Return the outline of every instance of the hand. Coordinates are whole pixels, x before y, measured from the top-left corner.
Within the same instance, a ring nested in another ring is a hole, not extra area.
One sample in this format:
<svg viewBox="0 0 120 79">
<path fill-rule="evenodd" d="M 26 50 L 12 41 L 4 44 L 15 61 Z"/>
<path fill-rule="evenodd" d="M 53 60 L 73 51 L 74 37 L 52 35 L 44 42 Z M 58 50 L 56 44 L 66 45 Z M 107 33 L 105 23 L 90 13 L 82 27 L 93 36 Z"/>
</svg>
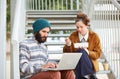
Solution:
<svg viewBox="0 0 120 79">
<path fill-rule="evenodd" d="M 66 45 L 70 45 L 71 44 L 71 40 L 68 38 L 65 39 Z"/>
<path fill-rule="evenodd" d="M 89 52 L 87 48 L 83 48 L 87 53 L 89 56 Z"/>
<path fill-rule="evenodd" d="M 56 68 L 57 66 L 57 64 L 52 62 L 48 62 L 48 63 L 42 66 L 42 68 Z"/>
</svg>

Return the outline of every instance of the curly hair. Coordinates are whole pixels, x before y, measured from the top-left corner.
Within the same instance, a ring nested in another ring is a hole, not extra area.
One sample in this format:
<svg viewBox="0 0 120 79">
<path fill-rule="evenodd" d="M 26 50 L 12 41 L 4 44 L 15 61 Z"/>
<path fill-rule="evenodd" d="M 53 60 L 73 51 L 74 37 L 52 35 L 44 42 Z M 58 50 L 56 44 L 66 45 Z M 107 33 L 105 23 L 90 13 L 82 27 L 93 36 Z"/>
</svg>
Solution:
<svg viewBox="0 0 120 79">
<path fill-rule="evenodd" d="M 89 26 L 91 25 L 89 23 L 90 21 L 87 15 L 83 13 L 78 13 L 75 20 L 75 23 L 81 21 L 86 25 Z"/>
</svg>

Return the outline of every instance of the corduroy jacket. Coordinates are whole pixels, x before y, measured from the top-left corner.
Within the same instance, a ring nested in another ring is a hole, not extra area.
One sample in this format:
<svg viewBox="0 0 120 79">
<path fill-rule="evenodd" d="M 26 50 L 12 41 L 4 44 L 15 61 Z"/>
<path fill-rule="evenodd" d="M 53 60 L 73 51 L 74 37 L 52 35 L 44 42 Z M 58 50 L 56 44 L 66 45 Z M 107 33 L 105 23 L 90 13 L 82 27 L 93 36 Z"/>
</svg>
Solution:
<svg viewBox="0 0 120 79">
<path fill-rule="evenodd" d="M 99 65 L 97 59 L 100 58 L 100 57 L 102 53 L 101 45 L 100 40 L 97 34 L 94 32 L 90 30 L 89 31 L 88 40 L 87 40 L 89 44 L 88 45 L 89 56 L 92 61 L 94 67 L 94 71 L 96 72 L 99 71 Z M 74 43 L 76 43 L 80 42 L 79 39 L 77 30 L 76 32 L 74 32 L 69 36 L 69 40 L 70 39 L 72 43 L 71 42 L 71 46 L 69 46 L 65 45 L 63 49 L 63 52 L 67 52 L 65 53 L 70 52 L 75 52 L 79 49 L 75 48 L 74 47 Z"/>
</svg>

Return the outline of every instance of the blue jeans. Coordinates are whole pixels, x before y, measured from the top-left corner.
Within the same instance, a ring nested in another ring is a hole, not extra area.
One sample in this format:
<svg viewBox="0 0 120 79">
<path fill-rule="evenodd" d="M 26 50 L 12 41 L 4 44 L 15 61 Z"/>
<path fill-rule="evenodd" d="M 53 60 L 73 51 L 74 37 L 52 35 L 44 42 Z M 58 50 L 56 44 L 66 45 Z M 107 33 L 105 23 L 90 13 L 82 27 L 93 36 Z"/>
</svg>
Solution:
<svg viewBox="0 0 120 79">
<path fill-rule="evenodd" d="M 78 52 L 82 53 L 82 55 L 76 67 L 75 71 L 76 79 L 81 79 L 83 76 L 92 74 L 96 73 L 94 71 L 92 62 L 87 53 L 84 49 L 80 49 L 76 52 Z"/>
</svg>

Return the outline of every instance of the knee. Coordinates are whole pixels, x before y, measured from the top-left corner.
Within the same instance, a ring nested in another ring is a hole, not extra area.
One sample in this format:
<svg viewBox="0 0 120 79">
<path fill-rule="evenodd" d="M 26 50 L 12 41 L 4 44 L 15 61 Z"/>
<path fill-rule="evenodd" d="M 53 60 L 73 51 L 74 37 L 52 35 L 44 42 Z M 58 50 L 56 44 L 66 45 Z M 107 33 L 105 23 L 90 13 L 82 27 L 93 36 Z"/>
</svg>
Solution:
<svg viewBox="0 0 120 79">
<path fill-rule="evenodd" d="M 75 74 L 73 70 L 68 70 L 66 74 L 66 75 L 71 78 L 68 79 L 75 79 Z"/>
<path fill-rule="evenodd" d="M 75 79 L 75 74 L 73 70 L 70 70 L 69 72 L 71 76 L 71 78 L 69 79 Z"/>
<path fill-rule="evenodd" d="M 54 79 L 61 79 L 61 75 L 59 71 L 55 71 L 55 73 L 54 71 L 52 77 L 54 77 Z"/>
</svg>

